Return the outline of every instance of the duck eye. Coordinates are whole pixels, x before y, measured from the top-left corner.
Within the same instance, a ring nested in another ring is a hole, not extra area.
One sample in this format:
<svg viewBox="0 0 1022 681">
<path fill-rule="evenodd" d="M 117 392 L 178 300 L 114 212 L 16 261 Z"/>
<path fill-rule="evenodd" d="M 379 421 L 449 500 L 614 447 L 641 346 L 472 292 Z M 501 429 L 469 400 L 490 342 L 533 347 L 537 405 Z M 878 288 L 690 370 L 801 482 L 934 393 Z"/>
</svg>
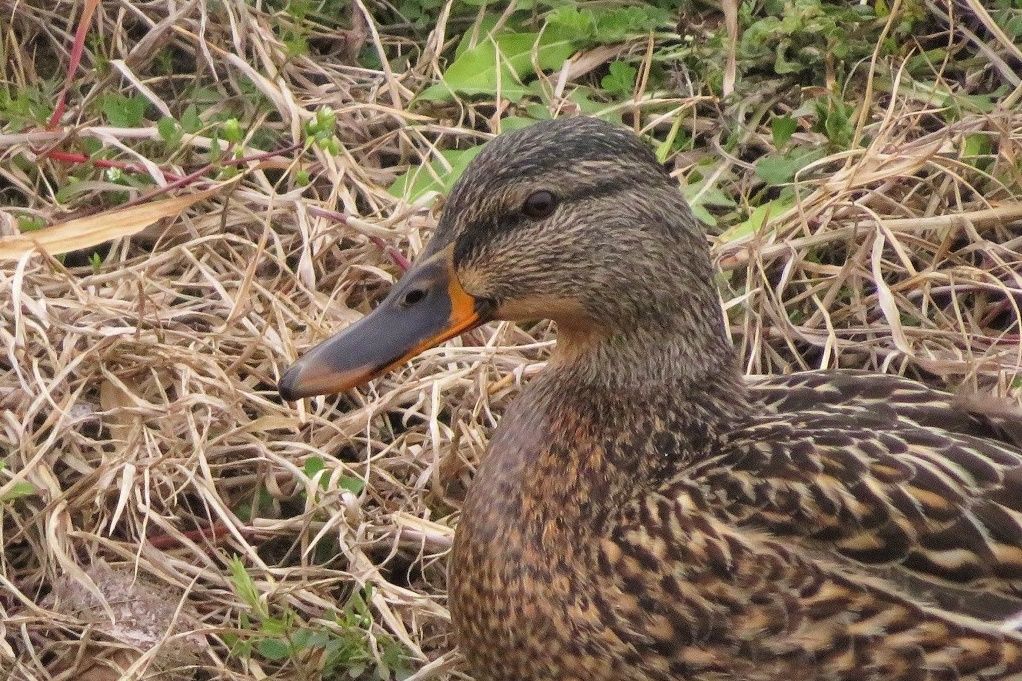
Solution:
<svg viewBox="0 0 1022 681">
<path fill-rule="evenodd" d="M 540 219 L 550 216 L 554 211 L 557 205 L 557 198 L 551 191 L 541 190 L 531 194 L 525 201 L 522 208 L 523 213 L 527 216 L 534 219 Z"/>
</svg>

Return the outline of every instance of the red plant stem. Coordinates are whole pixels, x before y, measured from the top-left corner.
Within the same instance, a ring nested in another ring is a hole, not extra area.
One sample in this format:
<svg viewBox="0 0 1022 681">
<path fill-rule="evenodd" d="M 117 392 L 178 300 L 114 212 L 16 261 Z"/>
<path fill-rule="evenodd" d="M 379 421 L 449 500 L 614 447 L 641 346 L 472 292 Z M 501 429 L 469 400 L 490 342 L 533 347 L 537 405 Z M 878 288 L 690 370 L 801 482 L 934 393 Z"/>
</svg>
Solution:
<svg viewBox="0 0 1022 681">
<path fill-rule="evenodd" d="M 95 166 L 101 168 L 115 168 L 127 172 L 142 174 L 147 174 L 146 169 L 134 163 L 104 159 L 92 159 L 87 156 L 82 154 L 53 150 L 43 154 L 43 157 L 67 163 L 78 164 L 83 164 L 90 163 Z M 161 172 L 167 180 L 175 180 L 180 179 L 180 176 L 161 169 Z"/>
<path fill-rule="evenodd" d="M 75 164 L 91 163 L 98 167 L 105 168 L 115 168 L 128 172 L 143 174 L 148 174 L 145 168 L 133 163 L 103 159 L 92 159 L 82 154 L 51 150 L 41 154 L 41 158 L 50 158 L 57 161 Z M 129 203 L 124 206 L 138 204 L 176 188 L 182 187 L 190 184 L 218 165 L 210 163 L 187 175 L 182 176 L 160 169 L 168 184 Z M 236 159 L 220 160 L 219 165 L 240 165 L 246 163 L 259 161 L 293 152 L 303 145 L 294 144 L 287 147 L 269 152 L 264 152 Z"/>
<path fill-rule="evenodd" d="M 182 545 L 182 538 L 194 541 L 208 540 L 216 544 L 224 537 L 230 535 L 230 529 L 223 521 L 217 521 L 208 527 L 182 532 L 180 537 L 173 535 L 161 533 L 148 538 L 148 542 L 155 548 L 162 550 L 178 547 Z M 250 535 L 255 533 L 251 528 L 239 528 L 243 535 Z"/>
<path fill-rule="evenodd" d="M 395 248 L 388 246 L 384 240 L 380 236 L 370 235 L 371 241 L 388 255 L 392 261 L 402 272 L 406 272 L 411 266 L 411 262 Z"/>
<path fill-rule="evenodd" d="M 79 21 L 71 51 L 66 80 L 57 100 L 53 113 L 49 119 L 47 127 L 51 129 L 56 128 L 66 109 L 66 96 L 72 81 L 80 63 L 84 47 L 85 38 L 94 13 L 99 4 L 99 0 L 86 0 L 82 14 Z"/>
<path fill-rule="evenodd" d="M 370 235 L 369 238 L 376 246 L 386 253 L 393 263 L 403 272 L 407 271 L 411 266 L 411 262 L 402 254 L 396 249 L 387 245 L 385 241 L 380 237 L 375 235 Z M 309 206 L 308 210 L 311 214 L 332 220 L 346 226 L 350 224 L 346 214 L 336 211 L 313 206 Z"/>
<path fill-rule="evenodd" d="M 116 168 L 123 171 L 144 174 L 148 174 L 145 168 L 133 163 L 103 159 L 92 159 L 82 154 L 51 150 L 41 156 L 65 163 L 81 164 L 90 163 L 101 168 Z M 180 176 L 161 169 L 164 176 L 170 183 L 125 205 L 134 205 L 151 199 L 155 196 L 192 183 L 217 165 L 210 163 L 187 175 Z M 411 267 L 411 262 L 399 250 L 390 246 L 379 236 L 371 235 L 370 240 L 388 255 L 391 260 L 403 273 Z M 300 148 L 301 144 L 295 144 L 285 148 L 269 152 L 265 152 L 241 158 L 222 161 L 220 165 L 234 165 L 263 160 L 292 152 Z M 343 213 L 312 206 L 308 210 L 315 215 L 333 220 L 342 224 L 348 224 L 347 216 Z"/>
<path fill-rule="evenodd" d="M 269 152 L 264 152 L 235 159 L 230 159 L 216 163 L 208 163 L 197 170 L 183 177 L 179 177 L 152 194 L 157 195 L 179 187 L 188 185 L 219 165 L 240 165 L 251 162 L 256 162 L 293 152 L 302 146 L 301 144 L 293 144 L 284 148 Z"/>
</svg>

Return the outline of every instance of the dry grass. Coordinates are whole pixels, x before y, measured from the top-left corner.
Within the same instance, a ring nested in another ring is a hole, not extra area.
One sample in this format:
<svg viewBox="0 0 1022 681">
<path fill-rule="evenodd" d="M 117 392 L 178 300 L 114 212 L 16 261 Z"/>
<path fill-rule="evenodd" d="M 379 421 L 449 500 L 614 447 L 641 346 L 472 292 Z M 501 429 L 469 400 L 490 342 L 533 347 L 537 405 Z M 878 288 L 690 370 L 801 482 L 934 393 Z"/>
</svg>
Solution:
<svg viewBox="0 0 1022 681">
<path fill-rule="evenodd" d="M 491 325 L 429 352 L 405 368 L 347 396 L 284 405 L 273 388 L 281 373 L 303 350 L 372 307 L 399 273 L 394 254 L 421 251 L 434 218 L 426 205 L 404 205 L 385 191 L 397 174 L 438 148 L 479 144 L 500 126 L 492 100 L 415 107 L 411 97 L 440 75 L 442 47 L 463 29 L 440 22 L 424 43 L 366 17 L 358 0 L 344 30 L 309 24 L 316 55 L 292 55 L 275 29 L 283 19 L 239 0 L 154 0 L 100 4 L 62 119 L 53 129 L 5 123 L 0 136 L 0 231 L 13 235 L 26 215 L 54 222 L 115 205 L 119 192 L 144 202 L 160 193 L 189 194 L 216 186 L 225 178 L 196 160 L 218 142 L 202 131 L 184 136 L 179 153 L 156 157 L 157 127 L 110 127 L 95 115 L 103 93 L 143 94 L 159 112 L 182 114 L 175 97 L 193 82 L 219 93 L 203 115 L 229 110 L 251 129 L 273 132 L 283 152 L 270 154 L 242 140 L 243 177 L 173 220 L 114 242 L 99 268 L 73 254 L 63 261 L 34 254 L 0 264 L 0 441 L 7 465 L 0 473 L 3 550 L 0 559 L 0 666 L 14 678 L 118 678 L 84 660 L 99 653 L 132 671 L 126 678 L 315 678 L 325 659 L 315 645 L 287 660 L 238 655 L 236 638 L 260 646 L 271 618 L 357 640 L 368 657 L 385 657 L 396 641 L 407 651 L 416 679 L 458 677 L 444 596 L 445 559 L 462 496 L 497 419 L 524 379 L 538 371 L 553 339 L 549 326 Z M 1022 93 L 1018 56 L 964 4 L 927 8 L 950 17 L 942 35 L 950 47 L 988 60 L 960 84 L 942 82 L 943 64 L 934 64 L 934 82 L 967 94 L 1005 85 L 992 110 L 941 123 L 936 99 L 899 81 L 900 65 L 882 59 L 859 65 L 863 83 L 888 82 L 849 96 L 859 102 L 854 137 L 868 142 L 828 155 L 800 173 L 797 205 L 752 234 L 714 238 L 732 335 L 750 374 L 838 366 L 906 373 L 942 385 L 1019 395 L 1022 358 Z M 663 135 L 679 117 L 695 148 L 672 159 L 682 180 L 704 158 L 724 192 L 747 201 L 757 183 L 750 159 L 770 148 L 769 124 L 712 99 L 697 82 L 690 93 L 641 90 L 624 106 L 639 131 Z M 7 86 L 63 81 L 83 3 L 0 0 L 0 38 Z M 60 193 L 75 168 L 46 152 L 77 147 L 77 140 L 95 140 L 151 181 L 132 190 L 96 170 L 71 195 Z M 572 111 L 564 94 L 617 54 L 645 54 L 646 39 L 584 54 L 566 74 L 548 74 L 552 110 Z M 303 145 L 303 129 L 321 106 L 336 111 L 339 154 Z M 408 55 L 402 70 L 358 67 L 351 56 L 370 49 Z M 367 584 L 373 623 L 334 614 Z M 151 613 L 162 613 L 163 633 L 144 645 L 124 635 L 124 627 L 152 637 Z M 739 127 L 742 155 L 724 151 L 721 130 Z M 983 162 L 963 158 L 967 143 L 987 139 Z M 756 107 L 785 109 L 783 94 L 765 93 Z M 235 556 L 252 581 L 253 596 L 230 567 Z M 175 56 L 170 74 L 156 67 L 168 52 Z"/>
</svg>

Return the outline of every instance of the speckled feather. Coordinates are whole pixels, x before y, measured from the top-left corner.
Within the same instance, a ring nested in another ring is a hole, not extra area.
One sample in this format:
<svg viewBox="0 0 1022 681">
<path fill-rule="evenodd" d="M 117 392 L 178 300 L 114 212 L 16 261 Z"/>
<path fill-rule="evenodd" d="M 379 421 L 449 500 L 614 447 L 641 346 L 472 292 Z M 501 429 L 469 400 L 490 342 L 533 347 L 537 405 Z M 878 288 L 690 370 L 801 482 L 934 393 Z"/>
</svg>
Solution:
<svg viewBox="0 0 1022 681">
<path fill-rule="evenodd" d="M 818 372 L 744 382 L 727 344 L 705 241 L 673 181 L 634 135 L 590 118 L 545 123 L 497 139 L 470 166 L 445 207 L 432 252 L 453 243 L 458 277 L 469 294 L 488 301 L 497 318 L 551 317 L 559 323 L 559 344 L 544 372 L 529 384 L 498 426 L 464 505 L 451 560 L 448 591 L 457 640 L 479 681 L 741 680 L 906 681 L 1022 679 L 1022 637 L 997 627 L 1022 599 L 1022 452 L 1001 419 L 966 412 L 949 396 L 904 379 L 856 372 Z M 537 187 L 554 191 L 563 202 L 547 220 L 525 220 L 516 207 Z"/>
</svg>

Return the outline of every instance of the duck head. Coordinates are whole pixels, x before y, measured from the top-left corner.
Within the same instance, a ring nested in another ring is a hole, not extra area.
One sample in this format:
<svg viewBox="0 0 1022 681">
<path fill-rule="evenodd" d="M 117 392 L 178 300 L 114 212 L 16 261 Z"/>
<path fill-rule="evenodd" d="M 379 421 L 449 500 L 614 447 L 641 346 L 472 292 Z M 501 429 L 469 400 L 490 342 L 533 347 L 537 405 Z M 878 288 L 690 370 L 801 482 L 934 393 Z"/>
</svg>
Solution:
<svg viewBox="0 0 1022 681">
<path fill-rule="evenodd" d="M 285 373 L 278 388 L 286 400 L 343 391 L 363 383 L 431 347 L 489 321 L 551 319 L 558 323 L 558 349 L 568 351 L 599 339 L 630 336 L 635 329 L 654 335 L 683 331 L 693 337 L 720 336 L 721 318 L 705 238 L 673 179 L 642 140 L 629 130 L 594 118 L 572 118 L 543 122 L 494 138 L 470 164 L 445 203 L 435 234 L 419 259 L 373 312 L 315 347 Z"/>
</svg>

